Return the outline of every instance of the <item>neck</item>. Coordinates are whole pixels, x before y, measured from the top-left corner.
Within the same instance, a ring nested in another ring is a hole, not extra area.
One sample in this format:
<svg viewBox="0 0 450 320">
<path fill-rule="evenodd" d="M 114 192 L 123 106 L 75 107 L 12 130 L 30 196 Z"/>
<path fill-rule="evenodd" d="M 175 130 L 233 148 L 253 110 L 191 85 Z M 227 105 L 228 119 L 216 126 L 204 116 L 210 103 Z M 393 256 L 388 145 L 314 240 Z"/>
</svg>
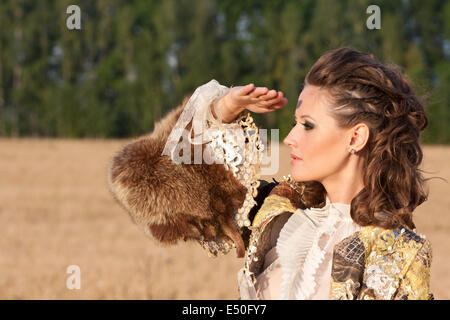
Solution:
<svg viewBox="0 0 450 320">
<path fill-rule="evenodd" d="M 327 191 L 327 195 L 331 203 L 335 203 L 350 204 L 353 199 L 364 187 L 363 179 L 362 174 L 362 169 L 355 165 L 341 171 L 334 176 L 328 177 L 322 181 L 320 181 L 326 190 Z"/>
</svg>

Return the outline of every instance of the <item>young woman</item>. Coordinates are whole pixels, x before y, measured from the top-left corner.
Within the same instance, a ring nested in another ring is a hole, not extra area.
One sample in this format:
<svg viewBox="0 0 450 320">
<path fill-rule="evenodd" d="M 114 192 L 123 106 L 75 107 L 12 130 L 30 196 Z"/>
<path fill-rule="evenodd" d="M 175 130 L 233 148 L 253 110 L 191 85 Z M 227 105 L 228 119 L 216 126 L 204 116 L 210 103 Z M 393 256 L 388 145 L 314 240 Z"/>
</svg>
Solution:
<svg viewBox="0 0 450 320">
<path fill-rule="evenodd" d="M 342 48 L 324 53 L 307 74 L 295 111 L 293 128 L 283 142 L 291 148 L 291 177 L 280 183 L 261 184 L 258 180 L 258 156 L 262 150 L 256 128 L 245 109 L 260 114 L 283 108 L 287 101 L 280 92 L 250 85 L 228 89 L 213 81 L 201 87 L 177 109 L 160 122 L 150 136 L 145 136 L 125 146 L 113 159 L 110 169 L 110 186 L 115 197 L 147 233 L 162 242 L 173 243 L 180 239 L 195 239 L 213 254 L 228 252 L 231 247 L 236 247 L 239 255 L 246 255 L 245 265 L 238 274 L 241 299 L 431 299 L 430 284 L 431 245 L 425 238 L 415 233 L 412 213 L 426 198 L 423 178 L 418 168 L 423 158 L 418 135 L 428 125 L 424 109 L 402 73 L 394 66 L 383 65 L 372 56 L 350 48 Z M 211 163 L 188 164 L 179 160 L 200 160 L 194 149 L 200 145 L 204 161 Z M 180 148 L 179 141 L 190 142 Z"/>
</svg>

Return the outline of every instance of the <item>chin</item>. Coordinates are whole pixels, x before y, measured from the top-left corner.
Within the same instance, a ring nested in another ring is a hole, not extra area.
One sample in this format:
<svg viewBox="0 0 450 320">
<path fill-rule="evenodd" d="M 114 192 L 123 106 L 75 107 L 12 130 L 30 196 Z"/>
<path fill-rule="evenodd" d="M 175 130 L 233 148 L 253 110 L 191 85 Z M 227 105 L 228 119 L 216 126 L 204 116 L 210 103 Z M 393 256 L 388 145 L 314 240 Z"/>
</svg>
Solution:
<svg viewBox="0 0 450 320">
<path fill-rule="evenodd" d="M 297 182 L 304 181 L 311 181 L 319 179 L 317 178 L 319 177 L 309 174 L 311 173 L 305 174 L 304 170 L 291 170 L 290 174 L 293 181 L 299 181 Z"/>
<path fill-rule="evenodd" d="M 290 174 L 293 181 L 308 181 L 306 176 L 303 174 L 298 172 L 294 172 L 292 170 Z"/>
</svg>

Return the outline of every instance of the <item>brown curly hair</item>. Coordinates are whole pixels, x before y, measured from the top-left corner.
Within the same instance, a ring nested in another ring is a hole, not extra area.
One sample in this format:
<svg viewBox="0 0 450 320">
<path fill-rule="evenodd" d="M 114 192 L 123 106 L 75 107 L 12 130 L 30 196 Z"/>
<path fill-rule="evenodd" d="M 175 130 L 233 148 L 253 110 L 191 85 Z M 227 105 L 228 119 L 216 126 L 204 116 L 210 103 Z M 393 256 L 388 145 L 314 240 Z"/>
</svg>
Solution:
<svg viewBox="0 0 450 320">
<path fill-rule="evenodd" d="M 419 134 L 428 125 L 427 117 L 422 103 L 416 95 L 398 66 L 380 63 L 374 56 L 348 47 L 331 50 L 321 56 L 310 70 L 305 79 L 305 85 L 312 85 L 327 89 L 331 102 L 331 113 L 341 128 L 349 128 L 359 123 L 365 123 L 369 129 L 369 138 L 365 146 L 358 153 L 364 160 L 363 180 L 365 186 L 351 201 L 351 215 L 353 220 L 361 226 L 373 225 L 385 228 L 395 228 L 401 226 L 415 228 L 412 218 L 412 211 L 427 199 L 428 194 L 423 187 L 426 180 L 418 168 L 422 161 L 423 154 L 419 141 Z M 304 195 L 305 201 L 310 204 L 323 205 L 326 191 L 318 181 L 304 182 L 306 187 Z"/>
</svg>

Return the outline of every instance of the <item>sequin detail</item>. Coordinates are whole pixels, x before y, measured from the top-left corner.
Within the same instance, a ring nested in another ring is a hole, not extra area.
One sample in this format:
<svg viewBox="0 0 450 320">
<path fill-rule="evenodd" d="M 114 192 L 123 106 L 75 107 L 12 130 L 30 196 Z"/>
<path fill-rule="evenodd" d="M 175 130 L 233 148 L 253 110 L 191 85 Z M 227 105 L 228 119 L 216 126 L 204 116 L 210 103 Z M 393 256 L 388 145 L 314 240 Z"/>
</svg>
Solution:
<svg viewBox="0 0 450 320">
<path fill-rule="evenodd" d="M 251 223 L 248 217 L 250 211 L 256 203 L 254 199 L 257 195 L 257 190 L 259 186 L 260 168 L 260 161 L 264 147 L 260 140 L 259 131 L 248 111 L 241 113 L 236 120 L 228 124 L 214 118 L 211 111 L 211 104 L 223 97 L 230 89 L 221 85 L 214 79 L 209 82 L 197 88 L 186 104 L 182 113 L 167 140 L 163 153 L 177 163 L 190 163 L 191 157 L 183 154 L 181 160 L 178 153 L 180 145 L 190 151 L 190 145 L 204 145 L 203 155 L 195 154 L 194 163 L 199 164 L 204 161 L 208 164 L 216 163 L 223 164 L 226 169 L 231 171 L 241 184 L 248 189 L 242 206 L 234 214 L 233 219 L 238 227 L 249 227 Z M 187 136 L 187 141 L 180 142 L 180 137 L 185 137 L 187 129 L 190 123 L 192 124 Z"/>
<path fill-rule="evenodd" d="M 362 278 L 362 285 L 359 293 L 354 298 L 366 300 L 383 299 L 429 299 L 433 297 L 430 291 L 431 246 L 429 242 L 412 231 L 407 229 L 393 230 L 370 226 L 362 228 L 357 234 L 350 239 L 346 239 L 336 246 L 333 264 L 333 273 L 330 296 L 331 299 L 343 299 L 342 287 L 349 278 L 356 283 L 355 279 Z M 350 252 L 356 253 L 350 255 L 349 260 L 347 257 Z M 363 249 L 364 254 L 360 255 Z M 351 249 L 351 245 L 356 245 Z"/>
</svg>

